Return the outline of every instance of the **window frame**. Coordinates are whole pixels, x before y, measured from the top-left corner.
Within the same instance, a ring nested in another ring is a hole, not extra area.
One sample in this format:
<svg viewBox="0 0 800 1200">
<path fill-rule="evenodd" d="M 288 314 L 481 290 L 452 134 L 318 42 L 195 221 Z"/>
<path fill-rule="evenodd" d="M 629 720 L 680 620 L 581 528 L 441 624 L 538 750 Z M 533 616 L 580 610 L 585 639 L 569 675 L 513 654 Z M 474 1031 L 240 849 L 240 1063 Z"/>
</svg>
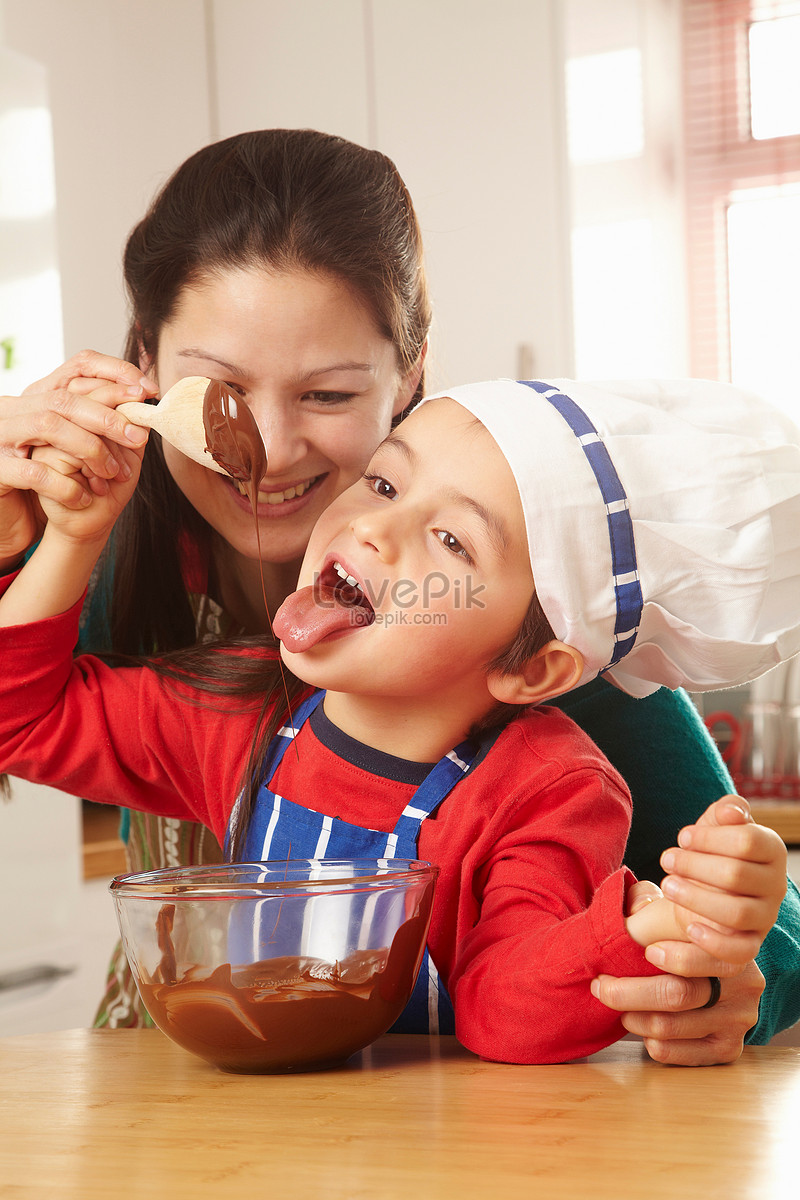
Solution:
<svg viewBox="0 0 800 1200">
<path fill-rule="evenodd" d="M 689 333 L 691 373 L 698 377 L 731 381 L 731 345 L 728 264 L 728 209 L 734 196 L 746 191 L 800 183 L 800 134 L 766 139 L 753 139 L 750 127 L 749 62 L 749 29 L 753 22 L 800 14 L 800 3 L 788 0 L 683 0 L 684 118 L 684 145 Z"/>
</svg>

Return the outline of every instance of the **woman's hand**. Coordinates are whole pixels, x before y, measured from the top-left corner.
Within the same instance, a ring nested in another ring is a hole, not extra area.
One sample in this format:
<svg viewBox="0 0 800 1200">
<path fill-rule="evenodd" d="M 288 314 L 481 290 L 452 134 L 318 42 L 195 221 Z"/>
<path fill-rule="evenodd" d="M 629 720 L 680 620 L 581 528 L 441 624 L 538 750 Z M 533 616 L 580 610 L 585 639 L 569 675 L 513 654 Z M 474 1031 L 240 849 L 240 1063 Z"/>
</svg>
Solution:
<svg viewBox="0 0 800 1200">
<path fill-rule="evenodd" d="M 687 938 L 713 956 L 734 964 L 743 965 L 756 957 L 763 941 L 774 924 L 786 891 L 787 854 L 785 845 L 775 831 L 754 823 L 747 801 L 735 796 L 727 796 L 709 807 L 694 826 L 683 828 L 678 837 L 679 845 L 664 852 L 660 863 L 668 873 L 662 884 L 663 894 L 674 903 L 677 923 Z"/>
<path fill-rule="evenodd" d="M 644 1038 L 648 1053 L 658 1061 L 680 1065 L 705 1065 L 738 1059 L 747 1033 L 756 1023 L 765 981 L 753 957 L 774 921 L 786 887 L 786 850 L 777 836 L 753 823 L 747 802 L 731 795 L 710 806 L 682 841 L 691 843 L 666 852 L 664 861 L 671 863 L 681 900 L 690 899 L 703 918 L 699 923 L 693 915 L 684 923 L 691 941 L 662 941 L 646 947 L 645 956 L 665 973 L 651 978 L 624 979 L 602 976 L 592 982 L 592 993 L 609 1007 L 621 1013 L 625 1029 Z M 628 916 L 663 894 L 653 883 L 639 883 L 629 890 Z M 719 1002 L 708 1009 L 711 975 L 722 979 Z M 725 916 L 727 924 L 716 925 L 713 914 Z M 730 887 L 742 889 L 738 897 L 729 895 Z M 714 951 L 726 953 L 726 959 L 715 958 Z M 700 925 L 689 934 L 689 926 Z"/>
<path fill-rule="evenodd" d="M 79 462 L 86 477 L 102 481 L 116 477 L 120 465 L 112 444 L 140 449 L 146 442 L 148 433 L 114 413 L 118 403 L 157 394 L 156 384 L 131 363 L 85 350 L 43 379 L 27 387 L 21 397 L 0 397 L 0 570 L 12 565 L 41 533 L 45 520 L 40 497 L 68 506 L 76 502 L 78 494 L 61 471 L 50 466 L 46 460 L 33 458 L 34 447 L 51 446 Z M 111 384 L 98 392 L 99 384 Z"/>
<path fill-rule="evenodd" d="M 664 974 L 647 978 L 617 978 L 600 975 L 591 985 L 592 994 L 608 1007 L 620 1012 L 624 1029 L 644 1039 L 646 1051 L 655 1061 L 678 1066 L 699 1066 L 733 1062 L 741 1055 L 746 1034 L 757 1023 L 760 999 L 765 987 L 764 978 L 755 961 L 722 980 L 720 1000 L 714 1007 L 704 1008 L 710 997 L 709 976 L 715 973 L 708 961 L 674 963 L 674 966 L 698 968 L 697 977 L 682 977 L 676 974 Z M 666 944 L 687 947 L 692 952 L 695 948 L 686 943 Z M 669 949 L 665 961 L 671 963 Z"/>
</svg>

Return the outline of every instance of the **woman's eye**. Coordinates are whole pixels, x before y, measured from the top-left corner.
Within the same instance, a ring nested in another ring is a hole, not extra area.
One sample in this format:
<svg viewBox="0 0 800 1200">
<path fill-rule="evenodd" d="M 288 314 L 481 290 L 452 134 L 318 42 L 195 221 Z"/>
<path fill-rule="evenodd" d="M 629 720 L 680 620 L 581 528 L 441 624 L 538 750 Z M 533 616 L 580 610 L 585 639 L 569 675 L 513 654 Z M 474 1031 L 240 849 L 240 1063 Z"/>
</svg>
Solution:
<svg viewBox="0 0 800 1200">
<path fill-rule="evenodd" d="M 385 478 L 377 475 L 366 474 L 364 477 L 372 490 L 379 496 L 389 499 L 393 499 L 396 495 L 396 490 L 392 484 Z"/>
<path fill-rule="evenodd" d="M 246 389 L 240 385 L 225 381 L 225 386 L 227 387 L 237 395 L 243 397 L 244 397 L 246 393 Z"/>
<path fill-rule="evenodd" d="M 344 404 L 350 401 L 353 397 L 353 393 L 326 391 L 312 391 L 304 394 L 303 398 L 324 405 L 329 405 Z"/>
<path fill-rule="evenodd" d="M 464 558 L 471 563 L 472 559 L 468 552 L 454 535 L 445 530 L 437 530 L 436 535 L 443 544 L 453 553 Z"/>
</svg>

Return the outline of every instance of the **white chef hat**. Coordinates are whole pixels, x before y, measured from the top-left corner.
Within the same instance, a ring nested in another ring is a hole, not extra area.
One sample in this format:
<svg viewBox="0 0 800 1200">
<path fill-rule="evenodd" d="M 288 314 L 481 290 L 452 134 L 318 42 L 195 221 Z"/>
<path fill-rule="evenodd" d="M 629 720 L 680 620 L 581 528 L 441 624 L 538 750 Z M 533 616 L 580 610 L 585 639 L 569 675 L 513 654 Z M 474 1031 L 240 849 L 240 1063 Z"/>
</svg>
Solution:
<svg viewBox="0 0 800 1200">
<path fill-rule="evenodd" d="M 513 471 L 522 501 L 537 595 L 557 637 L 582 652 L 585 664 L 582 683 L 604 673 L 629 694 L 645 697 L 662 685 L 704 691 L 746 682 L 800 651 L 800 431 L 787 416 L 754 395 L 727 384 L 702 380 L 587 383 L 564 380 L 520 382 L 500 380 L 458 387 L 437 395 L 451 397 L 480 420 L 497 442 Z"/>
</svg>

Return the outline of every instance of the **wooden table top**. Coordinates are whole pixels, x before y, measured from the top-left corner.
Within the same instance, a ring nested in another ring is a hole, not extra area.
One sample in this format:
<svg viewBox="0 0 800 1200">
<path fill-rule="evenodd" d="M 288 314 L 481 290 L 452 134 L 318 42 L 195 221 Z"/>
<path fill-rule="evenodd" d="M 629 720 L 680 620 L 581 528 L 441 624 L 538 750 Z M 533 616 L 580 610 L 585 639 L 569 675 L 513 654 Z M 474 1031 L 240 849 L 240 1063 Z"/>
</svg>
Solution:
<svg viewBox="0 0 800 1200">
<path fill-rule="evenodd" d="M 496 1197 L 595 1200 L 625 1196 L 650 1200 L 776 1200 L 800 1195 L 800 1048 L 749 1047 L 737 1064 L 690 1069 L 661 1067 L 646 1058 L 638 1042 L 624 1041 L 586 1061 L 556 1066 L 519 1066 L 482 1062 L 449 1038 L 385 1037 L 339 1070 L 294 1076 L 244 1076 L 222 1073 L 174 1046 L 157 1030 L 73 1030 L 0 1039 L 0 1196 L 4 1198 L 107 1200 L 211 1200 L 289 1197 L 293 1200 L 492 1200 Z"/>
<path fill-rule="evenodd" d="M 765 798 L 749 800 L 754 819 L 758 822 L 775 830 L 788 846 L 800 845 L 800 802 L 792 800 L 776 798 Z"/>
</svg>

